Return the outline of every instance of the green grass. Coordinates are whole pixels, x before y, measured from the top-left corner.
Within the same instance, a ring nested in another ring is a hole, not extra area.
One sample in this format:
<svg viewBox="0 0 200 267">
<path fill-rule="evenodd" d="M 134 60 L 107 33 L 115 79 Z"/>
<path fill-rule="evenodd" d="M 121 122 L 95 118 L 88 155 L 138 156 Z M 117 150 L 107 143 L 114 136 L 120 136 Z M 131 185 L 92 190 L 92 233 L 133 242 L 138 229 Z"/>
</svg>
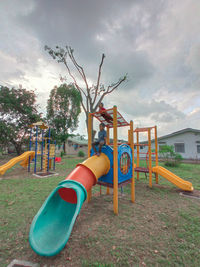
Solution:
<svg viewBox="0 0 200 267">
<path fill-rule="evenodd" d="M 113 194 L 105 195 L 106 189 L 102 187 L 103 195 L 99 196 L 99 186 L 94 187 L 92 200 L 89 204 L 85 203 L 75 225 L 71 236 L 67 245 L 60 254 L 52 258 L 39 257 L 31 249 L 28 242 L 28 235 L 31 222 L 44 200 L 60 181 L 64 179 L 72 168 L 83 159 L 63 157 L 62 164 L 56 165 L 56 171 L 60 175 L 47 178 L 36 178 L 24 171 L 17 165 L 4 176 L 0 183 L 1 192 L 0 197 L 0 241 L 1 247 L 0 266 L 7 266 L 14 258 L 28 260 L 49 266 L 96 266 L 100 267 L 119 266 L 200 266 L 200 201 L 180 196 L 175 187 L 163 178 L 159 177 L 159 186 L 148 187 L 148 181 L 143 174 L 140 174 L 140 180 L 136 182 L 136 203 L 132 204 L 130 200 L 130 185 L 124 187 L 124 194 L 119 193 L 119 217 L 113 214 Z M 166 168 L 182 178 L 192 182 L 195 189 L 200 189 L 200 165 L 182 164 L 178 167 Z M 143 160 L 140 165 L 146 165 Z"/>
</svg>

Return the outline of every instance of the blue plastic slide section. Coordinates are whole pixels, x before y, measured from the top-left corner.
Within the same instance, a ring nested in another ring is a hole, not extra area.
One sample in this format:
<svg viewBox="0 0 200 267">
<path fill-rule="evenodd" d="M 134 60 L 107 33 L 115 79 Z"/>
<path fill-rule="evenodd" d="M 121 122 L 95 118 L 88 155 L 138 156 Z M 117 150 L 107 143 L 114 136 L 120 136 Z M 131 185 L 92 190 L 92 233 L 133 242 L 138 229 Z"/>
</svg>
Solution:
<svg viewBox="0 0 200 267">
<path fill-rule="evenodd" d="M 75 181 L 69 180 L 65 180 L 58 185 L 47 198 L 42 206 L 34 218 L 31 225 L 29 236 L 29 241 L 32 248 L 37 254 L 44 256 L 53 256 L 59 253 L 63 249 L 67 242 L 69 238 L 75 222 L 76 218 L 80 211 L 83 203 L 87 197 L 87 192 L 85 188 L 79 183 Z M 77 203 L 75 204 L 69 203 L 63 200 L 60 196 L 58 192 L 59 188 L 70 188 L 76 191 L 77 197 Z"/>
</svg>

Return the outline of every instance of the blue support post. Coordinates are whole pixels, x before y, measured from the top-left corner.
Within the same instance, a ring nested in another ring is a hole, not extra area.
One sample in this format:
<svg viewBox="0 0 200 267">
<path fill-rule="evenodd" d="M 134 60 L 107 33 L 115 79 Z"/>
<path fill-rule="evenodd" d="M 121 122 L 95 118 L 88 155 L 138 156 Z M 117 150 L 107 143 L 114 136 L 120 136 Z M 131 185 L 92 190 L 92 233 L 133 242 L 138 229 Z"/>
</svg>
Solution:
<svg viewBox="0 0 200 267">
<path fill-rule="evenodd" d="M 44 139 L 44 131 L 42 128 L 42 139 L 41 152 L 41 171 L 43 168 L 43 153 Z"/>
<path fill-rule="evenodd" d="M 54 141 L 55 148 L 54 157 L 54 161 L 53 170 L 55 170 L 55 160 L 56 148 L 56 141 Z"/>
<path fill-rule="evenodd" d="M 38 132 L 38 126 L 36 126 L 36 134 L 35 147 L 35 156 L 34 169 L 34 173 L 36 173 L 37 159 L 37 146 Z"/>
<path fill-rule="evenodd" d="M 49 126 L 49 130 L 48 141 L 48 159 L 47 172 L 49 171 L 49 162 L 50 148 L 50 128 Z"/>
<path fill-rule="evenodd" d="M 32 143 L 32 127 L 30 133 L 29 147 L 29 151 L 31 151 Z M 30 158 L 29 156 L 28 170 L 29 173 L 30 171 Z"/>
</svg>

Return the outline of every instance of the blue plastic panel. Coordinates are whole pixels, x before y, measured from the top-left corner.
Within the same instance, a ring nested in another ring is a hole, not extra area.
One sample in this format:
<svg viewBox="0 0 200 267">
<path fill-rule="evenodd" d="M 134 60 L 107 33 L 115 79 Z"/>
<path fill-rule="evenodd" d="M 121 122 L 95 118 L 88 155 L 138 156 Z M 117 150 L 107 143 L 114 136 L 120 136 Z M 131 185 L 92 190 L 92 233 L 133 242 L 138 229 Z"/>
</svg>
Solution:
<svg viewBox="0 0 200 267">
<path fill-rule="evenodd" d="M 118 183 L 120 183 L 130 179 L 132 176 L 132 150 L 130 146 L 126 144 L 123 144 L 118 147 Z M 102 153 L 106 154 L 108 157 L 110 161 L 110 165 L 111 167 L 108 173 L 100 178 L 99 181 L 105 182 L 113 184 L 113 149 L 109 146 L 106 145 L 102 147 Z M 120 159 L 123 153 L 127 153 L 128 154 L 130 158 L 130 162 L 131 162 L 129 171 L 125 174 L 122 173 L 120 169 Z M 95 150 L 91 149 L 91 156 L 94 155 L 94 151 Z"/>
</svg>

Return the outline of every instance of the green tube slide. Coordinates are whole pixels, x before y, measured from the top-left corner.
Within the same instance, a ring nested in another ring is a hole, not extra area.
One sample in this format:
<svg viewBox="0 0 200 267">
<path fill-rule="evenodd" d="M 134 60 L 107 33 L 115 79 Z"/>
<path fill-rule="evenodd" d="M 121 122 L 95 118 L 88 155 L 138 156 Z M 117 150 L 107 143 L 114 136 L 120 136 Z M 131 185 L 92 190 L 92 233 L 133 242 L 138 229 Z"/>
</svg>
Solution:
<svg viewBox="0 0 200 267">
<path fill-rule="evenodd" d="M 58 185 L 52 192 L 48 197 L 34 218 L 31 225 L 29 236 L 29 241 L 32 248 L 37 254 L 44 256 L 53 256 L 59 253 L 63 249 L 69 238 L 75 222 L 76 218 L 80 211 L 83 204 L 87 197 L 87 192 L 83 185 L 76 181 L 70 180 L 65 180 Z M 62 199 L 59 193 L 59 190 L 66 190 L 63 188 L 71 189 L 76 195 L 76 203 L 71 203 L 66 201 Z"/>
</svg>

